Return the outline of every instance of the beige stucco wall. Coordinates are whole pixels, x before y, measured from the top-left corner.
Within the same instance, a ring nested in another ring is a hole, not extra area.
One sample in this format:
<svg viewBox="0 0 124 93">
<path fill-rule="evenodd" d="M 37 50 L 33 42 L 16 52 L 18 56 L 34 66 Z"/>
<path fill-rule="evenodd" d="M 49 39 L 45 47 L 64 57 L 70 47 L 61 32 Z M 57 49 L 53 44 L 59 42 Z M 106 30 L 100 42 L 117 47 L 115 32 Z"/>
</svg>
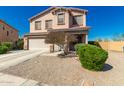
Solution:
<svg viewBox="0 0 124 93">
<path fill-rule="evenodd" d="M 66 11 L 64 12 L 65 14 L 65 24 L 63 25 L 58 25 L 57 20 L 58 22 L 57 17 L 56 13 L 55 15 L 50 12 L 34 20 L 30 22 L 30 33 L 43 32 L 47 32 L 47 30 L 45 28 L 45 20 L 53 20 L 52 27 L 54 29 L 60 29 L 69 28 L 71 26 L 72 22 L 72 18 L 70 14 Z M 72 12 L 72 15 L 83 15 L 83 19 L 82 17 L 83 23 L 84 28 L 86 25 L 86 15 L 82 13 L 76 12 Z M 41 30 L 35 30 L 35 21 L 41 21 Z"/>
<path fill-rule="evenodd" d="M 40 16 L 33 18 L 35 19 L 30 20 L 30 33 L 46 32 L 47 32 L 47 29 L 45 29 L 45 21 L 48 20 L 52 20 L 52 29 L 66 29 L 72 27 L 72 16 L 80 15 L 84 16 L 82 18 L 83 22 L 81 26 L 79 27 L 86 27 L 86 14 L 82 12 L 83 13 L 75 11 L 71 11 L 71 13 L 67 11 L 60 11 L 65 13 L 65 24 L 64 25 L 62 24 L 63 25 L 58 25 L 57 12 L 53 11 L 56 13 L 52 13 L 54 12 L 52 11 L 49 12 L 44 14 Z M 29 47 L 29 42 L 30 38 L 28 39 L 29 38 L 24 38 L 24 49 L 28 49 Z M 37 21 L 41 21 L 41 30 L 35 30 L 35 22 Z M 58 46 L 55 46 L 55 51 L 57 49 L 58 51 Z M 80 33 L 81 34 L 89 34 L 86 32 L 81 33 L 83 32 Z M 88 35 L 87 36 L 87 37 L 84 38 L 87 38 L 83 40 L 86 40 L 87 43 L 88 39 L 87 41 L 88 36 Z M 80 32 L 77 32 L 78 35 L 79 33 Z M 75 30 L 74 33 L 76 34 Z"/>
<path fill-rule="evenodd" d="M 30 33 L 43 32 L 47 32 L 47 30 L 45 28 L 45 20 L 53 20 L 52 23 L 52 28 L 55 29 L 68 28 L 69 28 L 69 16 L 67 12 L 65 12 L 65 25 L 58 25 L 57 22 L 57 16 L 52 14 L 51 12 L 47 13 L 46 15 L 42 16 L 39 18 L 31 22 L 30 23 Z M 41 30 L 35 30 L 35 21 L 41 21 Z"/>
<path fill-rule="evenodd" d="M 0 42 L 14 42 L 18 40 L 18 31 L 12 28 L 6 24 L 1 21 L 0 22 Z M 7 30 L 9 33 L 8 37 L 7 35 Z M 3 25 L 5 29 L 3 31 Z"/>
<path fill-rule="evenodd" d="M 99 42 L 100 45 L 103 49 L 113 51 L 118 51 L 122 52 L 123 51 L 124 41 L 111 41 L 109 42 Z"/>
<path fill-rule="evenodd" d="M 109 42 L 99 42 L 99 44 L 104 50 L 108 50 L 108 48 Z"/>
</svg>

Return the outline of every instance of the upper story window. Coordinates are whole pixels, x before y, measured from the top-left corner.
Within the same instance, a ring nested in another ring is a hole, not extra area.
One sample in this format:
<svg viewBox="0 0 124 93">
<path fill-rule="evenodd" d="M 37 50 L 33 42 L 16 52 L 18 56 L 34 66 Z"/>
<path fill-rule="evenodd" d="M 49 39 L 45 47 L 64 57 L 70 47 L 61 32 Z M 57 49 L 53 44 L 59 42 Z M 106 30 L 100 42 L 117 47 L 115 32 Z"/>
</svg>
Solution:
<svg viewBox="0 0 124 93">
<path fill-rule="evenodd" d="M 60 13 L 59 15 L 58 13 L 58 24 L 61 25 L 65 24 L 65 14 L 64 13 Z"/>
<path fill-rule="evenodd" d="M 41 21 L 35 21 L 35 30 L 41 30 Z"/>
<path fill-rule="evenodd" d="M 3 30 L 5 30 L 4 24 L 3 26 Z"/>
<path fill-rule="evenodd" d="M 83 16 L 81 15 L 76 15 L 78 16 L 73 16 L 73 25 L 83 25 Z"/>
<path fill-rule="evenodd" d="M 45 23 L 45 28 L 47 29 L 51 29 L 52 27 L 52 20 L 46 20 Z"/>
</svg>

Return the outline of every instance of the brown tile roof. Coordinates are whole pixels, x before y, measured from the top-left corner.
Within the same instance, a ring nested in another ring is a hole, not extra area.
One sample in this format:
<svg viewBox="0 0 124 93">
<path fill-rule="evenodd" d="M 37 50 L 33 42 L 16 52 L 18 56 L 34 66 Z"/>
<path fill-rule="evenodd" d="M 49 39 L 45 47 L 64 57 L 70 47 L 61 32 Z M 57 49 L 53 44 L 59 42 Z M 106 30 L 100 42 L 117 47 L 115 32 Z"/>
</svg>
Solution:
<svg viewBox="0 0 124 93">
<path fill-rule="evenodd" d="M 85 30 L 89 30 L 91 28 L 87 26 L 88 27 L 75 27 L 62 29 L 51 29 L 47 31 L 56 31 L 54 32 L 59 31 L 78 31 Z"/>
<path fill-rule="evenodd" d="M 24 37 L 31 36 L 42 36 L 46 35 L 51 31 L 55 32 L 60 31 L 70 32 L 77 31 L 85 31 L 86 29 L 86 31 L 90 29 L 90 27 L 86 26 L 88 27 L 75 27 L 63 29 L 49 29 L 48 32 L 43 32 L 31 33 L 24 35 Z"/>
<path fill-rule="evenodd" d="M 31 33 L 24 35 L 24 37 L 29 36 L 40 36 L 48 34 L 48 32 L 39 32 L 35 33 Z"/>
<path fill-rule="evenodd" d="M 53 6 L 55 7 L 51 7 L 41 12 L 30 18 L 29 17 L 29 21 L 31 21 L 36 18 L 52 10 L 62 8 L 60 9 L 65 9 L 69 11 L 75 11 L 82 12 L 86 12 L 87 14 L 88 10 L 76 8 L 68 7 L 57 7 Z"/>
<path fill-rule="evenodd" d="M 19 31 L 4 21 L 0 19 L 0 22 L 5 24 L 9 27 L 17 31 Z"/>
</svg>

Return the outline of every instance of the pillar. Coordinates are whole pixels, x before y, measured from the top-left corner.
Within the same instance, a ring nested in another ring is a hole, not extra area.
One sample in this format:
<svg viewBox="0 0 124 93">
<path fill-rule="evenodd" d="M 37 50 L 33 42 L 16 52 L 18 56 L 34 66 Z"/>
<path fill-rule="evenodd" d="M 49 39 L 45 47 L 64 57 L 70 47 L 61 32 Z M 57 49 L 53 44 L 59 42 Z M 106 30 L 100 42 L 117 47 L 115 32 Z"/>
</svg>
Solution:
<svg viewBox="0 0 124 93">
<path fill-rule="evenodd" d="M 87 34 L 83 34 L 82 37 L 82 43 L 88 44 L 88 35 Z"/>
<path fill-rule="evenodd" d="M 88 44 L 88 35 L 86 33 L 85 38 L 85 44 Z"/>
<path fill-rule="evenodd" d="M 68 39 L 67 35 L 65 35 L 65 39 L 64 50 L 65 54 L 69 53 L 68 52 L 68 44 L 67 37 Z"/>
</svg>

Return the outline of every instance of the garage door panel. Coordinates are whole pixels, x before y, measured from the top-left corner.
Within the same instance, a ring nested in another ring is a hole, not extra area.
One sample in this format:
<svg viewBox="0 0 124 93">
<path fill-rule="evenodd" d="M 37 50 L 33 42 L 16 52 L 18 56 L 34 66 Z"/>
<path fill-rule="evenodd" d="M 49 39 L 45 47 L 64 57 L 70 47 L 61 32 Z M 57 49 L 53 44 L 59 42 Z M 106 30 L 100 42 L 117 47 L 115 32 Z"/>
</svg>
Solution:
<svg viewBox="0 0 124 93">
<path fill-rule="evenodd" d="M 45 49 L 49 49 L 49 44 L 45 44 L 45 39 L 29 39 L 29 50 L 31 50 L 38 49 L 36 50 Z"/>
</svg>

